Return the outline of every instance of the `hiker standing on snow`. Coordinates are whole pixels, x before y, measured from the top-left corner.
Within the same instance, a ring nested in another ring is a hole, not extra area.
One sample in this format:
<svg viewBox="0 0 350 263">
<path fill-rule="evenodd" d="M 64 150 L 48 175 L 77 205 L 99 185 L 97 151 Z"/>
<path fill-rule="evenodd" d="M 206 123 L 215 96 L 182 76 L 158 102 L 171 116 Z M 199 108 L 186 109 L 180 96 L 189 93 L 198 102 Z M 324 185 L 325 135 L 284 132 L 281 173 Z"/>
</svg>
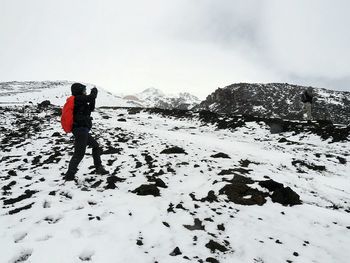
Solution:
<svg viewBox="0 0 350 263">
<path fill-rule="evenodd" d="M 74 153 L 70 161 L 67 173 L 65 175 L 64 179 L 67 181 L 74 180 L 75 175 L 78 170 L 77 168 L 79 164 L 85 155 L 86 147 L 89 146 L 92 148 L 92 152 L 94 164 L 96 170 L 96 174 L 104 175 L 109 173 L 103 168 L 101 161 L 100 154 L 101 156 L 101 150 L 97 141 L 91 136 L 89 132 L 92 127 L 92 122 L 91 113 L 95 108 L 95 102 L 98 92 L 95 86 L 93 89 L 92 87 L 90 95 L 86 95 L 86 86 L 82 84 L 78 83 L 74 83 L 71 87 L 72 97 L 68 98 L 67 103 L 70 98 L 74 99 L 74 104 L 72 104 L 74 108 L 73 113 L 73 120 L 72 131 L 75 140 L 74 145 Z"/>
<path fill-rule="evenodd" d="M 307 121 L 311 121 L 312 119 L 312 109 L 313 97 L 312 88 L 310 87 L 306 90 L 304 90 L 301 96 L 301 100 L 304 104 L 304 114 L 306 114 L 306 119 Z"/>
</svg>

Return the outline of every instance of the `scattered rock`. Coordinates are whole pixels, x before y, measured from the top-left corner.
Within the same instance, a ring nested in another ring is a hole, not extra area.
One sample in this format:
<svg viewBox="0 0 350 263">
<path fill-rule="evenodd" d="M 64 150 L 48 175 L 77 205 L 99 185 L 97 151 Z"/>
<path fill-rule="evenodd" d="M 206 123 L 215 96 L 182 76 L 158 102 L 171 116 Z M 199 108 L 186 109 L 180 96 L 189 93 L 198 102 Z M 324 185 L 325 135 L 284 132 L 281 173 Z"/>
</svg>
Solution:
<svg viewBox="0 0 350 263">
<path fill-rule="evenodd" d="M 207 201 L 211 203 L 213 202 L 217 202 L 218 201 L 214 191 L 212 190 L 211 189 L 208 193 L 207 197 L 202 198 L 200 201 L 204 202 Z"/>
<path fill-rule="evenodd" d="M 59 132 L 55 132 L 50 136 L 53 137 L 61 137 L 61 134 Z"/>
<path fill-rule="evenodd" d="M 216 259 L 211 257 L 207 257 L 209 258 L 206 258 L 206 262 L 213 263 L 221 263 Z"/>
<path fill-rule="evenodd" d="M 9 170 L 8 173 L 9 176 L 17 176 L 17 173 L 13 170 Z"/>
<path fill-rule="evenodd" d="M 194 225 L 182 225 L 189 230 L 193 231 L 194 230 L 205 230 L 205 228 L 202 224 L 202 220 L 201 222 L 198 218 L 195 218 L 194 221 Z"/>
<path fill-rule="evenodd" d="M 243 159 L 239 161 L 240 165 L 243 167 L 247 167 L 251 164 L 258 164 L 260 163 L 250 161 L 250 160 L 247 159 L 243 160 Z"/>
<path fill-rule="evenodd" d="M 36 192 L 37 194 L 37 191 L 27 190 L 26 189 L 25 193 L 15 198 L 7 199 L 3 201 L 4 205 L 11 205 L 26 199 L 31 198 Z"/>
<path fill-rule="evenodd" d="M 335 157 L 337 158 L 340 164 L 344 164 L 344 166 L 347 162 L 348 161 L 344 158 L 339 156 Z"/>
<path fill-rule="evenodd" d="M 34 202 L 32 203 L 19 208 L 14 209 L 8 212 L 10 215 L 18 213 L 23 210 L 26 210 L 31 208 L 34 203 Z"/>
<path fill-rule="evenodd" d="M 156 178 L 154 181 L 156 185 L 157 186 L 163 188 L 168 188 L 168 187 L 164 182 L 164 181 L 159 178 Z"/>
<path fill-rule="evenodd" d="M 217 229 L 221 231 L 225 231 L 225 227 L 224 224 L 219 224 L 218 226 L 217 224 Z"/>
<path fill-rule="evenodd" d="M 300 196 L 289 187 L 284 187 L 286 188 L 279 188 L 274 191 L 271 197 L 272 201 L 275 202 L 279 203 L 285 206 L 291 206 L 301 204 Z"/>
<path fill-rule="evenodd" d="M 215 251 L 217 250 L 221 252 L 225 252 L 229 250 L 224 246 L 212 240 L 211 240 L 204 246 L 206 247 L 213 253 L 217 252 Z"/>
<path fill-rule="evenodd" d="M 51 102 L 49 100 L 45 100 L 40 103 L 38 105 L 39 108 L 45 108 L 51 105 Z"/>
<path fill-rule="evenodd" d="M 320 165 L 310 164 L 302 160 L 294 160 L 293 162 L 292 160 L 292 165 L 296 167 L 301 166 L 303 166 L 311 170 L 317 171 L 322 172 L 320 171 L 325 171 L 326 169 L 327 168 L 323 165 Z"/>
<path fill-rule="evenodd" d="M 144 184 L 132 191 L 132 193 L 136 193 L 138 195 L 143 195 L 143 196 L 147 195 L 160 196 L 160 192 L 156 185 L 154 184 L 147 184 L 149 185 Z"/>
<path fill-rule="evenodd" d="M 108 177 L 107 178 L 107 187 L 106 185 L 105 189 L 113 189 L 117 188 L 115 184 L 115 183 L 120 182 L 122 182 L 126 180 L 127 179 L 121 178 L 113 175 Z"/>
<path fill-rule="evenodd" d="M 16 183 L 16 181 L 12 181 L 6 185 L 2 187 L 2 190 L 7 191 L 11 190 L 11 187 L 15 185 Z"/>
<path fill-rule="evenodd" d="M 230 156 L 224 153 L 221 152 L 216 154 L 210 156 L 210 157 L 215 158 L 223 158 L 230 159 Z"/>
<path fill-rule="evenodd" d="M 289 141 L 285 138 L 283 137 L 277 142 L 282 143 L 288 142 Z"/>
<path fill-rule="evenodd" d="M 173 256 L 181 255 L 182 253 L 179 248 L 180 247 L 177 247 L 168 255 Z"/>
<path fill-rule="evenodd" d="M 187 154 L 184 149 L 177 146 L 173 146 L 175 147 L 172 147 L 165 149 L 159 153 L 163 154 Z"/>
<path fill-rule="evenodd" d="M 266 201 L 265 196 L 266 198 L 267 194 L 256 189 L 250 187 L 246 184 L 255 182 L 251 179 L 246 177 L 240 176 L 235 175 L 230 184 L 225 185 L 222 189 L 218 190 L 220 194 L 226 194 L 229 200 L 237 204 L 246 205 L 263 205 Z"/>
<path fill-rule="evenodd" d="M 260 181 L 259 184 L 261 186 L 268 189 L 270 191 L 275 191 L 276 189 L 283 188 L 283 184 L 273 181 L 275 180 L 269 179 L 271 180 Z"/>
<path fill-rule="evenodd" d="M 167 211 L 169 214 L 170 212 L 175 213 L 174 206 L 172 203 L 170 203 L 168 208 Z"/>
<path fill-rule="evenodd" d="M 252 171 L 251 169 L 241 168 L 234 168 L 230 169 L 223 170 L 217 175 L 226 175 L 239 173 L 242 174 L 248 174 Z"/>
</svg>

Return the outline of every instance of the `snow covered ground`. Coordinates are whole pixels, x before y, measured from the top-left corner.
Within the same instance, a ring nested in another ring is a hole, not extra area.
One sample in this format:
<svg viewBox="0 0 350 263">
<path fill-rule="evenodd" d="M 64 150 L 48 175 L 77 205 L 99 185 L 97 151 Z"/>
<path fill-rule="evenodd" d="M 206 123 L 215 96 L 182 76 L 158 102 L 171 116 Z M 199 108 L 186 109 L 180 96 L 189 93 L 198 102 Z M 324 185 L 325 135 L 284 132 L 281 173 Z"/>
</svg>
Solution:
<svg viewBox="0 0 350 263">
<path fill-rule="evenodd" d="M 93 173 L 91 150 L 88 150 L 77 175 L 77 182 L 64 182 L 61 175 L 66 171 L 73 145 L 72 139 L 61 130 L 58 111 L 54 108 L 38 110 L 35 106 L 1 108 L 0 131 L 1 148 L 0 157 L 0 198 L 2 205 L 0 216 L 0 262 L 140 262 L 145 263 L 166 262 L 348 262 L 350 255 L 350 188 L 349 141 L 332 143 L 312 133 L 272 133 L 265 123 L 248 122 L 235 130 L 218 129 L 213 125 L 201 122 L 198 118 L 178 118 L 124 109 L 99 109 L 93 114 L 94 124 L 93 132 L 103 149 L 102 159 L 111 176 L 99 176 Z M 260 182 L 279 183 L 300 196 L 301 204 L 283 205 L 275 200 L 277 190 L 273 189 L 274 184 L 267 186 Z M 160 153 L 175 146 L 174 151 L 186 153 L 168 154 Z"/>
</svg>

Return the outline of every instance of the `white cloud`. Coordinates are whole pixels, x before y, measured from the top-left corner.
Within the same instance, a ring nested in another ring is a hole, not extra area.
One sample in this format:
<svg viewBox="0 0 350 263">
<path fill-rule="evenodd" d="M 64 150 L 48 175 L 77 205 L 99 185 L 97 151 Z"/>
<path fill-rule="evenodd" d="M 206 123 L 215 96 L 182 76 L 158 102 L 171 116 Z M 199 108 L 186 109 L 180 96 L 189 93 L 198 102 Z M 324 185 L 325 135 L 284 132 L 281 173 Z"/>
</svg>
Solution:
<svg viewBox="0 0 350 263">
<path fill-rule="evenodd" d="M 342 79 L 343 86 L 350 75 L 349 68 L 349 39 L 346 26 L 350 23 L 345 13 L 349 4 L 345 1 L 332 2 L 327 0 L 294 1 L 224 0 L 186 0 L 168 1 L 164 0 L 96 1 L 89 0 L 57 1 L 31 0 L 33 1 L 0 1 L 0 81 L 10 80 L 43 79 L 67 79 L 95 83 L 113 91 L 134 92 L 152 86 L 162 89 L 166 92 L 187 91 L 203 97 L 218 87 L 241 81 L 251 82 L 290 81 L 288 82 L 307 80 L 308 84 L 321 85 L 334 79 Z"/>
</svg>

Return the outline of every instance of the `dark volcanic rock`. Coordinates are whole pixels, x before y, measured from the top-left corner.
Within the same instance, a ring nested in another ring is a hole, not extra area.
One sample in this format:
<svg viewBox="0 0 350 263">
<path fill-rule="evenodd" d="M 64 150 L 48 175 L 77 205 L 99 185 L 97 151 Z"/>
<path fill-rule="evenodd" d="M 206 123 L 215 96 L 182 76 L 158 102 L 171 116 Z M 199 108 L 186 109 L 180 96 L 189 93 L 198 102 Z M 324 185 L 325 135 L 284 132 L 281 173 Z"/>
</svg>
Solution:
<svg viewBox="0 0 350 263">
<path fill-rule="evenodd" d="M 38 105 L 39 108 L 45 108 L 51 105 L 51 102 L 49 100 L 45 100 L 40 103 Z"/>
<path fill-rule="evenodd" d="M 13 185 L 14 186 L 16 183 L 16 181 L 11 181 L 10 183 L 2 187 L 3 190 L 5 191 L 9 191 Z"/>
<path fill-rule="evenodd" d="M 263 187 L 268 189 L 270 191 L 275 191 L 276 189 L 283 188 L 283 184 L 273 181 L 275 180 L 269 179 L 271 180 L 261 181 L 260 180 L 259 185 Z"/>
<path fill-rule="evenodd" d="M 253 184 L 254 182 L 255 181 L 251 179 L 251 178 L 240 175 L 237 175 L 237 173 L 231 181 L 230 179 L 230 182 L 238 184 Z"/>
<path fill-rule="evenodd" d="M 205 228 L 202 224 L 202 220 L 201 222 L 198 218 L 195 218 L 194 221 L 194 225 L 182 225 L 189 230 L 193 231 L 194 230 L 205 230 Z"/>
<path fill-rule="evenodd" d="M 8 175 L 13 176 L 17 176 L 17 173 L 13 170 L 9 170 L 8 173 Z"/>
<path fill-rule="evenodd" d="M 160 196 L 160 192 L 156 185 L 152 184 L 150 184 L 148 185 L 144 184 L 132 191 L 132 193 L 136 193 L 138 195 L 147 195 Z"/>
<path fill-rule="evenodd" d="M 221 152 L 216 154 L 210 156 L 210 157 L 215 158 L 225 158 L 230 159 L 230 156 L 224 153 Z"/>
<path fill-rule="evenodd" d="M 246 205 L 263 205 L 266 201 L 265 196 L 266 198 L 267 194 L 258 190 L 251 188 L 245 184 L 241 183 L 231 183 L 233 184 L 228 184 L 226 185 L 221 189 L 219 191 L 220 194 L 226 194 L 229 200 L 237 204 Z"/>
<path fill-rule="evenodd" d="M 206 258 L 206 262 L 213 263 L 221 263 L 216 259 L 211 257 L 207 257 L 209 258 Z"/>
<path fill-rule="evenodd" d="M 251 160 L 246 159 L 244 160 L 240 160 L 239 162 L 242 168 L 243 167 L 247 167 L 251 164 L 258 164 L 258 163 L 250 161 Z"/>
<path fill-rule="evenodd" d="M 4 200 L 4 205 L 8 205 L 13 204 L 32 197 L 36 192 L 37 194 L 37 191 L 27 190 L 26 189 L 25 193 L 15 198 Z"/>
<path fill-rule="evenodd" d="M 182 253 L 179 248 L 180 247 L 177 247 L 168 255 L 173 256 L 181 255 Z"/>
<path fill-rule="evenodd" d="M 14 209 L 8 212 L 10 215 L 18 213 L 22 211 L 22 210 L 26 210 L 31 208 L 34 203 L 33 201 L 33 203 L 23 206 L 19 208 Z"/>
<path fill-rule="evenodd" d="M 285 206 L 291 206 L 301 204 L 300 196 L 289 187 L 285 187 L 287 188 L 279 188 L 275 190 L 271 197 L 272 201 L 275 202 L 279 203 Z"/>
<path fill-rule="evenodd" d="M 217 250 L 221 252 L 225 252 L 229 250 L 224 246 L 212 240 L 211 240 L 204 246 L 206 247 L 213 253 L 217 252 L 215 251 Z"/>
<path fill-rule="evenodd" d="M 223 170 L 217 175 L 226 175 L 239 173 L 242 174 L 248 174 L 252 171 L 251 169 L 241 168 L 234 168 L 230 169 Z"/>
<path fill-rule="evenodd" d="M 325 171 L 326 169 L 327 168 L 323 165 L 320 165 L 310 164 L 302 160 L 294 160 L 293 162 L 292 160 L 292 165 L 296 167 L 301 166 L 303 166 L 309 169 L 316 171 Z"/>
<path fill-rule="evenodd" d="M 120 182 L 122 182 L 126 180 L 127 179 L 122 178 L 112 175 L 107 178 L 107 187 L 106 185 L 105 189 L 113 189 L 117 188 L 115 184 L 115 183 Z"/>
<path fill-rule="evenodd" d="M 348 161 L 344 158 L 339 156 L 335 157 L 338 159 L 339 163 L 344 164 L 348 163 L 346 162 Z"/>
<path fill-rule="evenodd" d="M 154 181 L 156 185 L 157 186 L 163 188 L 168 188 L 168 187 L 164 182 L 164 181 L 159 178 L 156 178 Z"/>
<path fill-rule="evenodd" d="M 176 146 L 173 147 L 165 149 L 161 152 L 159 153 L 164 154 L 187 154 L 183 148 Z"/>
<path fill-rule="evenodd" d="M 218 201 L 214 191 L 212 190 L 211 189 L 208 193 L 207 197 L 202 198 L 200 201 L 204 202 L 207 201 L 211 203 L 213 202 L 217 202 Z"/>
</svg>

